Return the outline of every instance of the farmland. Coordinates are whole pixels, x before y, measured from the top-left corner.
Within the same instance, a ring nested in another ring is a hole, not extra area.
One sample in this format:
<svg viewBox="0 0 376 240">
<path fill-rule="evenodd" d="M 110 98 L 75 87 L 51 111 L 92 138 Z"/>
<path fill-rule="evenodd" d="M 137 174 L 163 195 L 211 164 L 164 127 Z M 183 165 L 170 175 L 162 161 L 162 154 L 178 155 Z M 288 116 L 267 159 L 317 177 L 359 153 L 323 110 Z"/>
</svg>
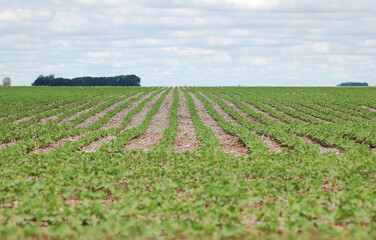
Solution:
<svg viewBox="0 0 376 240">
<path fill-rule="evenodd" d="M 223 237 L 244 238 L 318 238 L 345 239 L 351 237 L 358 239 L 376 238 L 376 89 L 359 87 L 329 88 L 267 87 L 186 87 L 180 88 L 142 87 L 4 87 L 0 89 L 0 238 L 110 238 L 207 238 L 218 239 Z"/>
</svg>

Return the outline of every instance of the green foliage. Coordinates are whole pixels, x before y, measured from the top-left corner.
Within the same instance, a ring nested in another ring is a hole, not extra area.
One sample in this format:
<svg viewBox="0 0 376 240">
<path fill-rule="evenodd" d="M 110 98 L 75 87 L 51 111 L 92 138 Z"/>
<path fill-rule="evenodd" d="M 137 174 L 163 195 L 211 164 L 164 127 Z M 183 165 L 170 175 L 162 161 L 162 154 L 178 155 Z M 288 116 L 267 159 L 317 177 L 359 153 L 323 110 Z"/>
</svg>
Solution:
<svg viewBox="0 0 376 240">
<path fill-rule="evenodd" d="M 178 131 L 178 108 L 179 96 L 176 88 L 68 88 L 64 87 L 48 88 L 13 87 L 0 89 L 0 144 L 17 142 L 0 150 L 0 239 L 112 239 L 121 238 L 138 239 L 174 238 L 195 239 L 372 239 L 376 238 L 376 169 L 374 148 L 376 144 L 376 100 L 373 88 L 226 88 L 222 87 L 182 89 L 200 141 L 200 149 L 183 153 L 173 153 L 171 148 Z M 169 91 L 174 91 L 169 125 L 164 131 L 162 141 L 148 152 L 123 150 L 124 145 L 145 132 Z M 223 151 L 214 133 L 199 116 L 191 94 L 195 95 L 224 130 L 240 139 L 251 152 L 248 156 L 237 157 Z M 61 146 L 47 154 L 32 154 L 33 149 L 46 146 L 61 138 L 82 136 L 78 141 Z M 120 111 L 151 93 L 124 117 L 119 127 L 104 129 L 100 128 Z M 126 129 L 133 117 L 156 97 L 156 101 L 138 127 Z M 97 140 L 112 135 L 117 137 L 93 153 L 81 153 L 83 147 Z M 267 135 L 290 149 L 278 153 L 272 152 L 258 135 Z M 300 139 L 305 136 L 322 145 L 341 149 L 343 154 L 328 153 L 320 154 L 317 145 L 310 145 Z M 87 126 L 77 127 L 80 122 L 125 99 L 124 103 L 101 115 L 100 119 Z M 229 124 L 210 102 L 217 102 L 225 111 L 241 125 Z M 228 105 L 229 101 L 258 121 L 251 122 Z M 64 124 L 58 125 L 62 120 L 83 111 L 81 115 Z M 40 119 L 56 116 L 43 124 Z M 261 111 L 281 120 L 276 122 Z M 24 117 L 31 117 L 18 123 L 14 122 Z M 256 112 L 249 104 L 260 110 Z"/>
<path fill-rule="evenodd" d="M 55 78 L 53 74 L 52 75 L 46 76 L 40 75 L 32 84 L 32 86 L 141 86 L 140 84 L 141 80 L 138 76 L 134 75 L 123 75 L 112 77 L 79 77 L 71 79 L 61 78 Z"/>
</svg>

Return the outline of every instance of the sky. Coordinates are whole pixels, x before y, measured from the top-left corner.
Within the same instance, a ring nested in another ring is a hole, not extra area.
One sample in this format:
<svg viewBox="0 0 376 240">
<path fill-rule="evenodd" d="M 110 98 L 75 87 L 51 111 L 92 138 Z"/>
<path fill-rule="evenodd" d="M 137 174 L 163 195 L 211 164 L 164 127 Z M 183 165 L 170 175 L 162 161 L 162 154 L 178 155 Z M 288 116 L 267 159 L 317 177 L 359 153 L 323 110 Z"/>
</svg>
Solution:
<svg viewBox="0 0 376 240">
<path fill-rule="evenodd" d="M 19 86 L 24 85 L 29 86 L 40 75 L 53 74 L 57 77 L 72 78 L 82 76 L 109 76 L 135 74 L 140 77 L 142 86 L 324 86 L 335 86 L 340 83 L 349 81 L 366 82 L 376 87 L 376 0 L 179 0 L 4 0 L 0 0 L 0 78 L 10 77 L 13 85 Z"/>
</svg>

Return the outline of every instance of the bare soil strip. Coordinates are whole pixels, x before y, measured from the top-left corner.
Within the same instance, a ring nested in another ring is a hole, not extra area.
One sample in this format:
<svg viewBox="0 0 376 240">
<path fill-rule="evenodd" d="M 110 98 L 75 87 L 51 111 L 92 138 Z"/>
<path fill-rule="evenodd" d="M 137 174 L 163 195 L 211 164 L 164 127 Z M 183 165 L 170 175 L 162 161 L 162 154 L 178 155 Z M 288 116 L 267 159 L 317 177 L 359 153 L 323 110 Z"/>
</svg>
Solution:
<svg viewBox="0 0 376 240">
<path fill-rule="evenodd" d="M 12 146 L 21 141 L 19 140 L 13 140 L 7 143 L 4 143 L 0 144 L 0 150 L 7 148 L 8 146 Z"/>
<path fill-rule="evenodd" d="M 102 129 L 108 129 L 120 126 L 123 120 L 129 112 L 130 111 L 138 105 L 145 99 L 149 97 L 153 93 L 149 93 L 145 95 L 140 99 L 132 103 L 122 110 L 116 114 L 116 115 L 109 119 L 109 121 L 100 128 Z M 140 94 L 138 94 L 133 97 L 135 97 Z"/>
<path fill-rule="evenodd" d="M 62 139 L 59 140 L 54 142 L 47 147 L 45 148 L 36 148 L 33 152 L 33 153 L 40 154 L 47 154 L 52 151 L 53 151 L 62 146 L 67 142 L 71 143 L 74 142 L 78 141 L 83 135 L 79 135 L 81 136 L 75 136 Z"/>
<path fill-rule="evenodd" d="M 32 152 L 39 154 L 46 154 L 57 149 L 58 148 L 62 146 L 67 142 L 71 143 L 74 142 L 78 141 L 81 137 L 85 135 L 86 134 L 83 134 L 79 136 L 75 136 L 62 139 L 59 140 L 54 142 L 47 147 L 45 148 L 37 148 Z M 137 94 L 130 97 L 111 106 L 109 108 L 111 108 L 115 105 L 119 106 L 119 105 L 123 103 L 120 102 L 124 102 L 138 95 L 139 94 Z M 102 102 L 90 108 L 92 109 L 104 103 L 105 102 Z M 84 112 L 83 111 L 87 112 L 91 110 L 87 109 L 80 112 L 82 112 L 80 115 Z M 105 109 L 106 111 L 108 108 Z M 113 109 L 117 107 L 115 106 L 115 107 Z M 104 115 L 103 113 L 102 117 Z"/>
<path fill-rule="evenodd" d="M 366 105 L 360 107 L 367 109 L 371 111 L 376 112 L 376 108 L 368 106 L 364 106 Z"/>
<path fill-rule="evenodd" d="M 41 119 L 40 122 L 40 123 L 45 124 L 49 121 L 47 120 L 52 120 L 50 119 L 56 120 L 59 116 L 63 114 L 63 112 L 61 112 L 56 115 Z"/>
<path fill-rule="evenodd" d="M 66 123 L 75 119 L 81 115 L 86 113 L 95 108 L 96 108 L 101 105 L 105 103 L 107 101 L 104 101 L 100 102 L 87 109 L 85 109 L 76 113 L 73 115 L 64 119 L 58 123 L 58 125 L 62 125 L 62 124 Z"/>
<path fill-rule="evenodd" d="M 241 124 L 224 110 L 219 104 L 201 92 L 199 93 L 206 98 L 211 104 L 216 111 L 228 122 L 231 124 L 239 126 L 241 126 Z"/>
<path fill-rule="evenodd" d="M 332 111 L 342 114 L 345 114 L 351 117 L 366 119 L 368 119 L 363 116 L 358 116 L 344 112 L 333 108 L 329 107 L 316 103 L 309 101 L 308 102 L 309 104 L 318 106 L 326 109 Z"/>
<path fill-rule="evenodd" d="M 299 137 L 304 141 L 309 144 L 312 145 L 318 145 L 320 149 L 320 154 L 328 152 L 333 152 L 337 154 L 341 154 L 344 152 L 341 149 L 328 147 L 323 146 L 321 143 L 314 141 L 308 137 L 304 136 L 303 137 L 299 136 L 297 137 Z"/>
<path fill-rule="evenodd" d="M 222 128 L 206 109 L 205 106 L 193 93 L 189 92 L 190 95 L 193 99 L 200 119 L 204 125 L 211 128 L 224 152 L 228 153 L 232 153 L 237 156 L 246 155 L 250 155 L 250 150 L 236 137 L 224 131 Z"/>
<path fill-rule="evenodd" d="M 309 123 L 303 120 L 290 115 L 270 105 L 260 102 L 259 103 L 261 104 L 272 109 L 274 111 L 280 114 L 282 114 L 289 118 L 293 120 L 296 120 L 302 123 L 307 124 Z"/>
<path fill-rule="evenodd" d="M 264 115 L 270 119 L 273 120 L 277 121 L 278 123 L 285 124 L 284 122 L 279 119 L 274 117 L 268 113 L 263 111 L 248 103 L 244 101 L 241 102 L 246 105 L 246 106 L 250 108 L 257 113 L 263 114 Z"/>
<path fill-rule="evenodd" d="M 29 120 L 36 116 L 36 115 L 45 113 L 47 112 L 56 110 L 61 108 L 67 105 L 68 104 L 64 104 L 58 107 L 47 110 L 39 113 L 28 116 L 18 119 L 14 121 L 15 124 L 19 124 L 21 122 Z"/>
<path fill-rule="evenodd" d="M 63 112 L 56 114 L 56 115 L 41 119 L 40 122 L 44 124 L 48 122 L 47 121 L 52 119 L 54 120 L 59 119 L 57 118 L 65 112 Z M 66 110 L 68 111 L 74 109 L 76 109 L 88 103 L 83 103 L 85 104 L 82 104 L 73 108 Z"/>
<path fill-rule="evenodd" d="M 285 104 L 281 103 L 278 103 L 289 109 L 293 111 L 296 111 L 309 116 L 317 120 L 323 121 L 323 122 L 327 123 L 331 123 L 331 122 L 321 118 L 317 117 L 305 112 L 299 110 Z"/>
<path fill-rule="evenodd" d="M 161 105 L 158 110 L 158 111 L 153 118 L 146 132 L 137 138 L 133 139 L 123 147 L 126 149 L 130 150 L 130 149 L 147 151 L 151 149 L 162 140 L 164 130 L 168 127 L 170 120 L 170 112 L 173 100 L 173 95 L 174 91 L 170 89 L 170 91 Z"/>
<path fill-rule="evenodd" d="M 194 150 L 200 148 L 200 142 L 198 138 L 198 134 L 195 129 L 193 121 L 189 111 L 187 100 L 180 88 L 179 91 L 179 95 L 178 116 L 178 135 L 174 141 L 172 151 L 179 153 Z"/>
<path fill-rule="evenodd" d="M 264 143 L 269 147 L 271 151 L 277 152 L 277 153 L 282 151 L 282 149 L 288 149 L 288 147 L 285 147 L 277 141 L 271 137 L 260 134 L 254 131 L 251 131 L 253 134 L 259 136 Z M 252 117 L 242 110 L 236 105 L 224 99 L 220 99 L 223 101 L 235 111 L 240 115 L 244 117 L 247 120 L 261 125 L 265 125 L 256 119 Z"/>
<path fill-rule="evenodd" d="M 107 124 L 103 126 L 103 129 L 109 129 L 111 125 L 111 126 L 115 127 L 119 127 L 120 126 L 123 119 L 126 115 L 126 114 L 136 107 L 145 99 L 149 97 L 153 93 L 149 93 L 141 98 L 140 100 L 136 101 L 131 104 L 125 109 L 127 111 L 121 111 L 123 116 L 124 113 L 124 117 L 119 116 L 116 118 L 118 122 L 111 123 L 107 123 Z M 97 151 L 102 145 L 111 141 L 112 140 L 117 138 L 117 135 L 111 135 L 93 142 L 90 144 L 82 148 L 81 152 L 86 152 L 88 153 Z M 119 134 L 125 130 L 130 128 L 129 126 L 132 123 L 133 119 L 139 114 L 136 114 L 132 119 L 130 123 L 124 130 L 119 133 Z M 143 112 L 143 111 L 148 103 L 144 105 L 144 109 L 139 112 Z M 150 101 L 155 103 L 154 99 L 157 99 L 157 97 Z M 144 119 L 147 113 L 147 111 L 144 116 Z M 138 123 L 141 124 L 142 120 Z M 109 124 L 111 124 L 110 125 L 106 125 Z M 156 95 L 159 96 L 161 95 Z"/>
<path fill-rule="evenodd" d="M 236 105 L 229 101 L 218 96 L 216 97 L 220 98 L 223 101 L 230 107 L 235 111 L 242 116 L 247 120 L 251 122 L 258 123 L 256 124 L 262 125 L 266 125 L 257 119 L 251 116 L 242 110 Z"/>
<path fill-rule="evenodd" d="M 120 105 L 126 102 L 130 99 L 140 94 L 139 92 L 138 94 L 134 95 L 116 103 L 106 108 L 92 116 L 89 117 L 85 120 L 77 125 L 77 127 L 84 127 L 89 126 L 100 119 L 109 112 L 113 110 Z"/>
</svg>

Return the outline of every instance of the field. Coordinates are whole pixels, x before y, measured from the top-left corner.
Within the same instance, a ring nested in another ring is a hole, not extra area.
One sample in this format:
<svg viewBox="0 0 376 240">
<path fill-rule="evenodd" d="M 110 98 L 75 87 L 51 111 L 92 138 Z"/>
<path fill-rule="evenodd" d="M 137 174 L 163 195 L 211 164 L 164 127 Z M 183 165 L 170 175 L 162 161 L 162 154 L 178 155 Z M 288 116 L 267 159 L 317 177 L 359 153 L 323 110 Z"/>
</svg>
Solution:
<svg viewBox="0 0 376 240">
<path fill-rule="evenodd" d="M 246 239 L 250 238 L 285 239 L 297 238 L 306 239 L 376 239 L 376 89 L 372 87 L 299 88 L 287 87 L 274 88 L 254 87 L 193 87 L 173 88 L 151 87 L 1 87 L 0 92 L 0 238 L 81 239 L 147 238 L 203 238 L 218 239 L 223 238 Z"/>
</svg>

